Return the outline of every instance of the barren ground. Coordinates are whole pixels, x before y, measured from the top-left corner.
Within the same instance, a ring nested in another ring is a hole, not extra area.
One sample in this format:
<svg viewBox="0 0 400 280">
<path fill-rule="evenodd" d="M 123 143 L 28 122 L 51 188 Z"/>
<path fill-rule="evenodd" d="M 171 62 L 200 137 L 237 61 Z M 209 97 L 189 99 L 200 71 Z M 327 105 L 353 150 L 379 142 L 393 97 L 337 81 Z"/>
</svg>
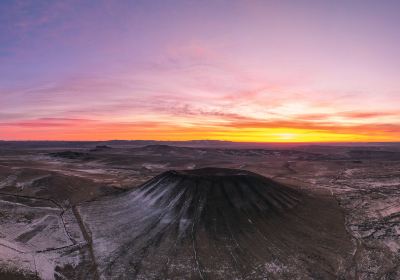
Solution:
<svg viewBox="0 0 400 280">
<path fill-rule="evenodd" d="M 207 143 L 189 147 L 182 147 L 162 145 L 136 145 L 109 144 L 96 147 L 96 144 L 64 144 L 23 145 L 16 143 L 0 143 L 0 279 L 108 279 L 102 270 L 101 250 L 108 250 L 94 245 L 100 243 L 90 226 L 90 218 L 82 216 L 86 205 L 100 203 L 109 197 L 121 195 L 133 189 L 162 172 L 173 169 L 183 170 L 207 167 L 222 167 L 248 170 L 273 179 L 312 196 L 330 198 L 326 205 L 327 210 L 337 207 L 343 218 L 338 217 L 350 240 L 349 256 L 332 271 L 347 270 L 346 274 L 326 276 L 322 278 L 303 271 L 298 273 L 309 279 L 400 279 L 400 144 L 381 144 L 357 146 L 314 146 L 250 148 L 246 147 L 216 147 Z M 265 268 L 268 278 L 280 279 L 285 275 L 286 264 L 270 263 Z M 324 247 L 316 242 L 315 246 Z"/>
</svg>

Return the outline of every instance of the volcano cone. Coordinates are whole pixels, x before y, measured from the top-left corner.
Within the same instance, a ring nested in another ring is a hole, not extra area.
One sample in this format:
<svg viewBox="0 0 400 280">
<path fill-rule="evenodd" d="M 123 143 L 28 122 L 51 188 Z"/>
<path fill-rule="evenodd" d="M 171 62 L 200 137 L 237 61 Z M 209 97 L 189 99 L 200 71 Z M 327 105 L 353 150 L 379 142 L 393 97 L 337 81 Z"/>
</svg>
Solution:
<svg viewBox="0 0 400 280">
<path fill-rule="evenodd" d="M 329 279 L 340 275 L 344 277 L 348 271 L 340 265 L 350 255 L 351 243 L 343 225 L 343 216 L 334 200 L 324 197 L 311 197 L 275 181 L 248 171 L 216 168 L 165 172 L 147 182 L 136 190 L 107 199 L 90 203 L 79 208 L 85 223 L 92 234 L 94 250 L 101 275 L 108 279 L 262 279 L 270 278 L 294 279 L 299 277 Z"/>
</svg>

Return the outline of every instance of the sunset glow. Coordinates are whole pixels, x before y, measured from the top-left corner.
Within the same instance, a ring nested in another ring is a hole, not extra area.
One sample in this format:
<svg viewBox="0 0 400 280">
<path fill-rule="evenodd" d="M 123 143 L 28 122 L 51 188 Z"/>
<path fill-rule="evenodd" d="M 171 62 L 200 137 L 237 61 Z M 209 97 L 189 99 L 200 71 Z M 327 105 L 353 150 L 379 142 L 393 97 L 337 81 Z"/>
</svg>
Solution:
<svg viewBox="0 0 400 280">
<path fill-rule="evenodd" d="M 400 137 L 400 38 L 398 30 L 400 1 L 342 1 L 289 1 L 84 1 L 18 1 L 0 2 L 0 136 L 0 140 L 94 140 L 127 139 L 182 140 L 207 139 L 255 142 L 374 142 L 399 141 Z"/>
</svg>

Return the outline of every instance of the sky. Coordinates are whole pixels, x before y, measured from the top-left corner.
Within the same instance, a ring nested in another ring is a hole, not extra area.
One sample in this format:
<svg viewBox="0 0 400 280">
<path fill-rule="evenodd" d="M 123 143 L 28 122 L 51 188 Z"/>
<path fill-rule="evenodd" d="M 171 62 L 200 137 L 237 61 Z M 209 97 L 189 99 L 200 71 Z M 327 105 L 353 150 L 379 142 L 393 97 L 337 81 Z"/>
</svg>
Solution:
<svg viewBox="0 0 400 280">
<path fill-rule="evenodd" d="M 90 140 L 133 139 L 176 140 L 209 139 L 254 142 L 370 142 L 400 141 L 400 16 L 400 1 L 350 0 L 325 1 L 299 0 L 256 1 L 250 0 L 179 1 L 165 0 L 126 1 L 99 0 L 87 1 L 1 0 L 0 5 L 0 140 Z"/>
</svg>

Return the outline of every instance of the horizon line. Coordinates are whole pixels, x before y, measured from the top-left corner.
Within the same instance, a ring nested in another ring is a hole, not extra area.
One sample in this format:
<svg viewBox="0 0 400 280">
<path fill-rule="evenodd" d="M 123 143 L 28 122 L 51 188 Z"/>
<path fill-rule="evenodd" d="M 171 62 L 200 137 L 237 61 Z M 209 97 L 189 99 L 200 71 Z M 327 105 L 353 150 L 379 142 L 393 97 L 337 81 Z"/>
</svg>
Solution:
<svg viewBox="0 0 400 280">
<path fill-rule="evenodd" d="M 342 144 L 354 144 L 361 143 L 359 144 L 377 143 L 375 144 L 382 143 L 388 144 L 392 143 L 396 144 L 399 143 L 400 145 L 400 141 L 296 141 L 290 142 L 286 141 L 278 142 L 271 142 L 249 141 L 237 141 L 227 140 L 205 139 L 178 140 L 165 140 L 143 139 L 119 139 L 97 140 L 87 140 L 83 139 L 79 140 L 62 140 L 40 139 L 31 140 L 29 139 L 10 139 L 8 140 L 0 139 L 0 142 L 100 142 L 123 141 L 132 141 L 151 142 L 149 141 L 158 142 L 197 142 L 195 141 L 202 142 L 220 142 L 250 144 Z"/>
</svg>

